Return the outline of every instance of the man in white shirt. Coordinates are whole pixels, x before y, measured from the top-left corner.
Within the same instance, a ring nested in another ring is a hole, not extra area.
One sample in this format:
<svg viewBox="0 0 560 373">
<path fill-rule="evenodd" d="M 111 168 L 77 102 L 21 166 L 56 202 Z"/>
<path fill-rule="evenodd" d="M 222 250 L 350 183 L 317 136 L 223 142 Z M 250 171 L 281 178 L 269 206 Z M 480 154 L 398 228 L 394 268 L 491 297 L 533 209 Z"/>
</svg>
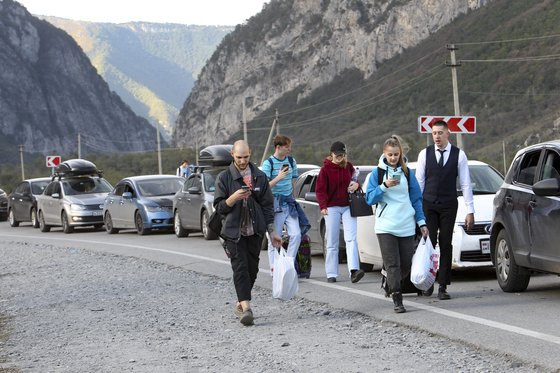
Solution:
<svg viewBox="0 0 560 373">
<path fill-rule="evenodd" d="M 452 238 L 458 207 L 456 182 L 458 176 L 467 211 L 465 219 L 465 226 L 468 231 L 474 226 L 474 204 L 467 157 L 464 151 L 449 143 L 449 130 L 446 122 L 441 120 L 434 123 L 432 127 L 432 135 L 434 144 L 421 151 L 418 156 L 416 176 L 423 194 L 423 207 L 431 240 L 433 244 L 439 243 L 440 253 L 440 264 L 437 279 L 439 284 L 438 295 L 439 300 L 451 299 L 446 288 L 451 282 L 452 250 Z M 433 291 L 433 287 L 423 294 L 429 297 Z"/>
</svg>

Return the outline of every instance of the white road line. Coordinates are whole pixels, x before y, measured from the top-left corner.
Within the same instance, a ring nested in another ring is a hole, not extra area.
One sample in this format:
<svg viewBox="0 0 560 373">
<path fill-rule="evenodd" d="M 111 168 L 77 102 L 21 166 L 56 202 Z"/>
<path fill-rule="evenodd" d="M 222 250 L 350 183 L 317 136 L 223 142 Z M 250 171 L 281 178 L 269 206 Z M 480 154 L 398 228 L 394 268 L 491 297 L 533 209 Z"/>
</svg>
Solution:
<svg viewBox="0 0 560 373">
<path fill-rule="evenodd" d="M 447 310 L 432 306 L 407 300 L 407 305 L 430 312 L 440 314 L 448 317 L 466 321 L 513 333 L 522 335 L 560 345 L 560 337 L 510 325 L 485 319 L 478 317 Z M 226 260 L 216 259 L 194 254 L 185 253 L 169 250 L 137 245 L 120 243 L 114 243 L 98 241 L 69 239 L 63 238 L 48 238 L 52 240 L 75 242 L 80 242 L 90 244 L 108 245 L 134 248 L 171 254 L 222 264 L 230 266 L 230 262 Z M 343 286 L 310 279 L 306 279 L 305 282 L 346 292 L 380 300 L 387 301 L 384 295 L 377 294 L 362 290 L 349 288 Z M 37 240 L 37 237 L 31 236 L 12 235 L 2 234 L 1 236 L 17 238 L 19 239 L 26 238 Z M 259 268 L 259 272 L 270 274 L 270 270 Z"/>
</svg>

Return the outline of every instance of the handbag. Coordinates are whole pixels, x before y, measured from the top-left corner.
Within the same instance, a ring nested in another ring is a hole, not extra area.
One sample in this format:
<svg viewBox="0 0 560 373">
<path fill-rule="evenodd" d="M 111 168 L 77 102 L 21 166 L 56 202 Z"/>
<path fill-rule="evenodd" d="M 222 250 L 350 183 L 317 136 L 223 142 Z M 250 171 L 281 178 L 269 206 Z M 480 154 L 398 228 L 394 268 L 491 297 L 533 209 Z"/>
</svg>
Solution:
<svg viewBox="0 0 560 373">
<path fill-rule="evenodd" d="M 220 237 L 221 237 L 221 233 L 223 221 L 223 216 L 216 211 L 218 210 L 214 210 L 214 211 L 210 216 L 207 221 L 207 228 L 211 230 L 213 232 Z"/>
<path fill-rule="evenodd" d="M 366 196 L 360 186 L 355 192 L 349 194 L 349 203 L 351 215 L 354 217 L 369 216 L 373 215 L 373 211 L 372 206 L 368 205 L 366 201 Z"/>
<path fill-rule="evenodd" d="M 423 237 L 420 241 L 412 259 L 411 271 L 410 278 L 412 283 L 420 290 L 426 291 L 435 283 L 437 272 L 439 268 L 439 262 L 440 252 L 438 247 L 434 248 L 429 237 Z"/>
<path fill-rule="evenodd" d="M 294 258 L 288 256 L 286 251 L 282 246 L 279 250 L 275 250 L 273 278 L 273 298 L 277 298 L 283 300 L 289 300 L 295 296 L 299 288 L 298 277 L 294 264 Z"/>
</svg>

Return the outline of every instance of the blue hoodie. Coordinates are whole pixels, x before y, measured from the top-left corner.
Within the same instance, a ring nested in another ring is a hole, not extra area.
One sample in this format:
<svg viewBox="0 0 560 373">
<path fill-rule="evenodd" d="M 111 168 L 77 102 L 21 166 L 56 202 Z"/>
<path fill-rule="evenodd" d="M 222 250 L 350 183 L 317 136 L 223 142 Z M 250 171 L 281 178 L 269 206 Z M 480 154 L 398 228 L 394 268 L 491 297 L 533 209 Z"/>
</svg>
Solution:
<svg viewBox="0 0 560 373">
<path fill-rule="evenodd" d="M 394 187 L 388 188 L 383 185 L 378 185 L 378 168 L 374 168 L 370 176 L 366 191 L 366 200 L 369 205 L 378 204 L 376 211 L 375 233 L 387 233 L 399 237 L 403 237 L 414 236 L 416 229 L 416 224 L 419 226 L 425 225 L 425 218 L 422 207 L 422 195 L 420 187 L 412 170 L 408 169 L 409 177 L 405 177 L 404 173 L 401 167 L 394 168 L 388 165 L 388 164 L 383 154 L 378 162 L 378 167 L 385 170 L 384 180 L 391 178 L 395 175 L 400 175 L 400 183 Z M 408 184 L 410 181 L 410 189 Z"/>
</svg>

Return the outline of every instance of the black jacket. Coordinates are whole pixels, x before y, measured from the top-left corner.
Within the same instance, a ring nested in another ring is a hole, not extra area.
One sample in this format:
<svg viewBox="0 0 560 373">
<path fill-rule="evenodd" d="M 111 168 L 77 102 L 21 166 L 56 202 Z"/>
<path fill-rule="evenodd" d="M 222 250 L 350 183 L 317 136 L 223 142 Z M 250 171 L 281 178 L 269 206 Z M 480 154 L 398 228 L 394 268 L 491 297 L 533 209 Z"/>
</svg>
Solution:
<svg viewBox="0 0 560 373">
<path fill-rule="evenodd" d="M 242 201 L 237 201 L 233 207 L 229 207 L 226 203 L 227 198 L 237 190 L 244 184 L 243 179 L 239 172 L 233 163 L 228 168 L 219 174 L 215 183 L 215 187 L 214 200 L 213 204 L 218 213 L 224 217 L 221 234 L 223 238 L 237 242 L 240 238 L 241 213 Z M 259 235 L 264 235 L 269 225 L 273 224 L 274 220 L 274 202 L 273 198 L 266 175 L 253 164 L 251 162 L 249 166 L 251 170 L 252 184 L 251 196 L 248 200 L 248 205 L 255 233 Z"/>
</svg>

